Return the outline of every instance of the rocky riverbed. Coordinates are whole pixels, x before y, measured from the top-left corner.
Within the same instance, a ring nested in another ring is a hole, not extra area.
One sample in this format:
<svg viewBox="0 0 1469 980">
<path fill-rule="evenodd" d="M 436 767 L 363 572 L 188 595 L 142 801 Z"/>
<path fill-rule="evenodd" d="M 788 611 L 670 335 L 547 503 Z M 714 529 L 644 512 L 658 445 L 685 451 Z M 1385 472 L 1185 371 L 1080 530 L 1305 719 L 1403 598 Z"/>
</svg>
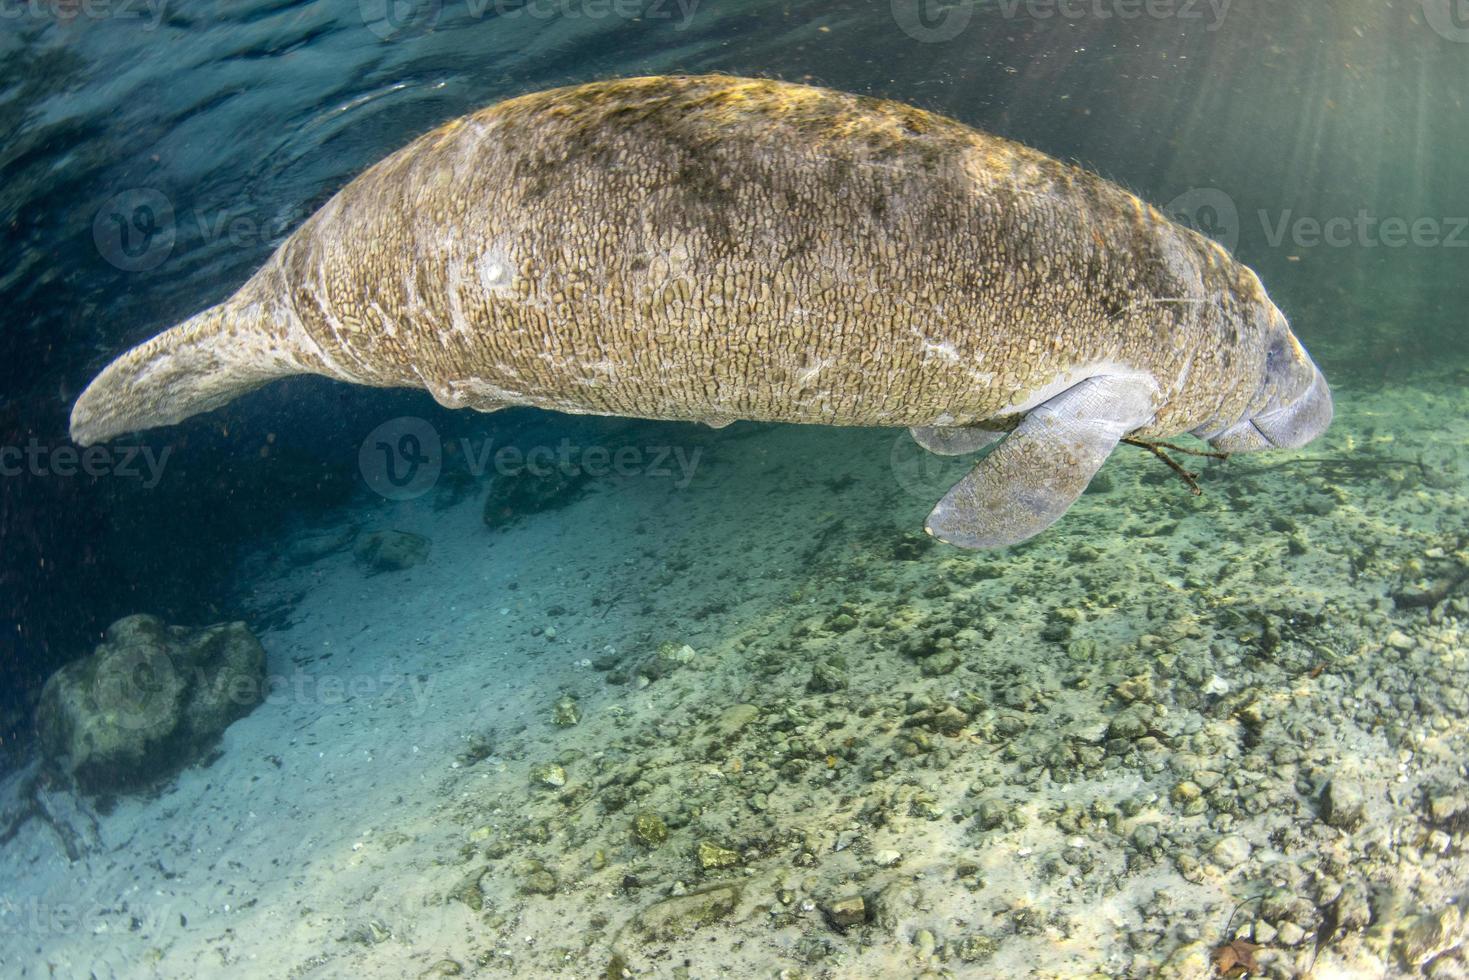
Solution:
<svg viewBox="0 0 1469 980">
<path fill-rule="evenodd" d="M 739 426 L 723 431 L 590 423 L 594 439 L 684 439 L 703 459 L 685 487 L 644 475 L 597 480 L 563 509 L 487 528 L 480 494 L 366 507 L 298 539 L 333 545 L 272 548 L 252 563 L 242 604 L 259 625 L 276 693 L 226 732 L 217 757 L 151 798 L 119 798 L 99 820 L 99 847 L 70 864 L 38 820 L 21 824 L 6 845 L 5 968 L 13 975 L 170 976 L 238 968 L 275 976 L 1116 977 L 1469 975 L 1463 904 L 1469 897 L 1469 522 L 1469 427 L 1457 374 L 1404 387 L 1339 387 L 1334 430 L 1310 450 L 1201 465 L 1199 498 L 1144 452 L 1122 454 L 1054 531 L 1006 553 L 969 554 L 934 543 L 919 531 L 924 512 L 965 463 L 920 457 L 899 433 Z M 388 529 L 423 538 L 412 562 L 366 567 L 352 540 Z M 78 910 L 69 929 L 37 926 L 63 905 Z"/>
</svg>

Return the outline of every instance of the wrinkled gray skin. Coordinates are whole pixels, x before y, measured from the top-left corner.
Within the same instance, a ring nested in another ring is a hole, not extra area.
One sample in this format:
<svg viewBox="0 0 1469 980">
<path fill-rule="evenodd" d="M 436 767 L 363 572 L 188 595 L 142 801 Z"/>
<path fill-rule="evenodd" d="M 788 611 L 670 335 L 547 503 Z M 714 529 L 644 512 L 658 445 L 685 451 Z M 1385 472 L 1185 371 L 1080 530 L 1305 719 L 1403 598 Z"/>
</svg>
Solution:
<svg viewBox="0 0 1469 980">
<path fill-rule="evenodd" d="M 1253 274 L 1217 246 L 1106 181 L 1037 152 L 910 106 L 774 81 L 708 76 L 628 79 L 525 95 L 444 125 L 370 168 L 313 215 L 236 295 L 116 359 L 80 397 L 72 414 L 72 437 L 84 445 L 214 408 L 274 378 L 306 372 L 368 385 L 425 387 L 444 405 L 491 411 L 509 405 L 722 424 L 738 419 L 906 427 L 933 452 L 962 453 L 1005 439 L 938 503 L 925 525 L 934 536 L 964 547 L 994 547 L 1024 540 L 1060 518 L 1123 437 L 1165 438 L 1189 431 L 1230 452 L 1300 447 L 1324 431 L 1332 415 L 1328 387 Z"/>
</svg>

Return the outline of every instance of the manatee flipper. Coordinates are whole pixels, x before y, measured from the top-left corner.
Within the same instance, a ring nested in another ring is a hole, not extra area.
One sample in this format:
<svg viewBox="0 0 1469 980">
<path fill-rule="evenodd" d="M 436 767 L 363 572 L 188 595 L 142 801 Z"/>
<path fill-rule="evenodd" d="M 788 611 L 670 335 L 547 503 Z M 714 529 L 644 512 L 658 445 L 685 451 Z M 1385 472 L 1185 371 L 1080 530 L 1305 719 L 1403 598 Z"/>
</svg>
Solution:
<svg viewBox="0 0 1469 980">
<path fill-rule="evenodd" d="M 300 348 L 295 318 L 268 303 L 240 299 L 250 293 L 248 286 L 232 299 L 200 313 L 118 357 L 81 393 L 71 412 L 70 435 L 78 445 L 90 445 L 127 432 L 175 423 L 195 414 L 217 408 L 270 381 L 299 373 L 328 373 L 320 360 Z"/>
<path fill-rule="evenodd" d="M 967 549 L 1012 545 L 1035 535 L 1059 519 L 1076 500 L 1123 436 L 1148 422 L 1153 415 L 1152 400 L 1157 390 L 1151 379 L 1144 376 L 1103 375 L 1086 379 L 1030 411 L 1010 436 L 945 495 L 926 519 L 925 530 L 941 540 Z"/>
<path fill-rule="evenodd" d="M 910 433 L 919 446 L 934 454 L 950 456 L 963 455 L 980 450 L 1003 438 L 1006 433 L 1002 431 L 970 427 L 923 426 L 909 428 Z"/>
</svg>

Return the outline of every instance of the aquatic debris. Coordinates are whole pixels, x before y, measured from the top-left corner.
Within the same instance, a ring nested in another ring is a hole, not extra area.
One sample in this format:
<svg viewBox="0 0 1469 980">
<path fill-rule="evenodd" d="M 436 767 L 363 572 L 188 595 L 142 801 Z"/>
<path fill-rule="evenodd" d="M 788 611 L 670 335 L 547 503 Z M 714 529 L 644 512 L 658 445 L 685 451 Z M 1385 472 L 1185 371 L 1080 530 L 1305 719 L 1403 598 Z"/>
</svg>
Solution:
<svg viewBox="0 0 1469 980">
<path fill-rule="evenodd" d="M 407 569 L 426 561 L 430 548 L 430 541 L 421 535 L 395 530 L 382 530 L 367 535 L 358 543 L 355 553 L 357 561 L 371 574 Z"/>
<path fill-rule="evenodd" d="M 1210 954 L 1210 960 L 1220 976 L 1229 978 L 1242 976 L 1247 973 L 1253 975 L 1261 973 L 1261 968 L 1254 958 L 1254 953 L 1262 946 L 1240 939 L 1234 939 L 1213 949 Z"/>
</svg>

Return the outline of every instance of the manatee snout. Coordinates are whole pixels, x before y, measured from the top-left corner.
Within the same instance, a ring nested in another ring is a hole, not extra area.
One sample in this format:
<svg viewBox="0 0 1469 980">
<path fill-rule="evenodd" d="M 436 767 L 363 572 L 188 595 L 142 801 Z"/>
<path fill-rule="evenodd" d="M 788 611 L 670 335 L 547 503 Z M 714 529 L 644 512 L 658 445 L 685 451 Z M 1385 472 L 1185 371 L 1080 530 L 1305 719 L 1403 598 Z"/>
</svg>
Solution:
<svg viewBox="0 0 1469 980">
<path fill-rule="evenodd" d="M 1332 397 L 1325 377 L 1289 330 L 1268 350 L 1263 383 L 1270 393 L 1264 409 L 1254 412 L 1210 441 L 1215 448 L 1224 452 L 1247 452 L 1274 448 L 1291 449 L 1303 447 L 1325 432 L 1333 417 Z"/>
</svg>

